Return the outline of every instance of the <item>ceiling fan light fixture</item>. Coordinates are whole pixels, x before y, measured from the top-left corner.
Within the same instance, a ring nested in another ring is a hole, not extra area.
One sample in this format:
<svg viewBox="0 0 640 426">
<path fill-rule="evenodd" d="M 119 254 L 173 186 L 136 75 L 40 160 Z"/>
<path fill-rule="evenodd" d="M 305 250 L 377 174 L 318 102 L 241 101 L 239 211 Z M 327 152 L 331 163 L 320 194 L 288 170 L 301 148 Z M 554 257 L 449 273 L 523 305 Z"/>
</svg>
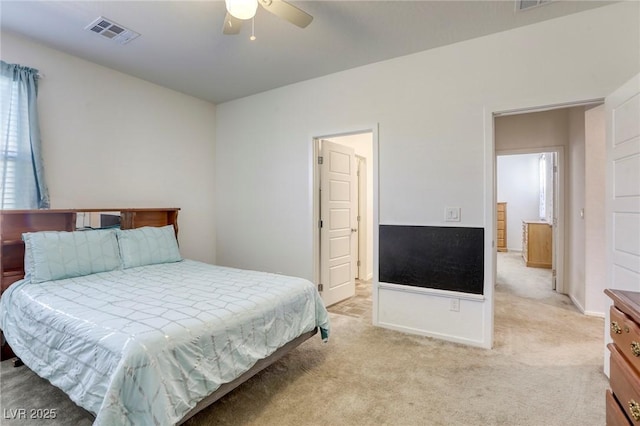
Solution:
<svg viewBox="0 0 640 426">
<path fill-rule="evenodd" d="M 234 17 L 238 19 L 245 20 L 250 19 L 254 17 L 256 13 L 258 5 L 258 0 L 225 0 L 226 7 L 228 12 Z"/>
</svg>

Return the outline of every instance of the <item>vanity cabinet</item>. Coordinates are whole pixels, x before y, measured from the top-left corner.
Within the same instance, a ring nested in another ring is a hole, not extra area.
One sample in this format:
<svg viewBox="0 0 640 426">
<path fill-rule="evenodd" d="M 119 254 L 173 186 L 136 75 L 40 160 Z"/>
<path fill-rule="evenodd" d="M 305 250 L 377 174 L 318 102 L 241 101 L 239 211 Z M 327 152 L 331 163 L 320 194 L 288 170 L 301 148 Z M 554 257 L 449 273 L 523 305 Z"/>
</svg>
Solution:
<svg viewBox="0 0 640 426">
<path fill-rule="evenodd" d="M 552 269 L 552 225 L 543 221 L 522 221 L 522 256 L 527 267 L 547 268 Z"/>
</svg>

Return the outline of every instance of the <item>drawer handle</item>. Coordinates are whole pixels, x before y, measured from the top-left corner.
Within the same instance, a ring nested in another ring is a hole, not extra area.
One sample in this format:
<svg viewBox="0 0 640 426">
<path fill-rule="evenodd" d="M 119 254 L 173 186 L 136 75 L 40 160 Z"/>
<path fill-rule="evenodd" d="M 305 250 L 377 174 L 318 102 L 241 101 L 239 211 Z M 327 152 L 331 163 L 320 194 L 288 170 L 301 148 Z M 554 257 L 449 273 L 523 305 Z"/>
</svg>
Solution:
<svg viewBox="0 0 640 426">
<path fill-rule="evenodd" d="M 617 322 L 618 321 L 612 321 L 611 324 L 611 331 L 616 334 L 621 334 L 622 330 Z"/>
<path fill-rule="evenodd" d="M 636 342 L 637 341 L 632 341 L 631 346 L 631 350 L 632 354 L 636 357 L 640 357 L 640 343 Z"/>
<path fill-rule="evenodd" d="M 640 404 L 635 401 L 634 399 L 630 400 L 628 404 L 629 406 L 629 410 L 633 419 L 636 421 L 640 421 Z"/>
</svg>

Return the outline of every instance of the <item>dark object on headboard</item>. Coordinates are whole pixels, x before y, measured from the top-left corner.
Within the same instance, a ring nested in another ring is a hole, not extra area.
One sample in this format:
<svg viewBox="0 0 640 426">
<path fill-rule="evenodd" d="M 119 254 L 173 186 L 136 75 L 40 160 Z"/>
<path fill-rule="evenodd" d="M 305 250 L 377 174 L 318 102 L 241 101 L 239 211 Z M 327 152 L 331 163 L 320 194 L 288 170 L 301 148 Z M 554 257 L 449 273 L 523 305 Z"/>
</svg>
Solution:
<svg viewBox="0 0 640 426">
<path fill-rule="evenodd" d="M 382 282 L 476 294 L 483 294 L 484 270 L 484 228 L 450 227 L 413 226 L 381 225 L 379 232 L 379 280 Z"/>
<path fill-rule="evenodd" d="M 121 218 L 119 215 L 109 214 L 100 214 L 100 227 L 103 228 L 110 228 L 115 227 L 119 228 L 121 224 Z"/>
</svg>

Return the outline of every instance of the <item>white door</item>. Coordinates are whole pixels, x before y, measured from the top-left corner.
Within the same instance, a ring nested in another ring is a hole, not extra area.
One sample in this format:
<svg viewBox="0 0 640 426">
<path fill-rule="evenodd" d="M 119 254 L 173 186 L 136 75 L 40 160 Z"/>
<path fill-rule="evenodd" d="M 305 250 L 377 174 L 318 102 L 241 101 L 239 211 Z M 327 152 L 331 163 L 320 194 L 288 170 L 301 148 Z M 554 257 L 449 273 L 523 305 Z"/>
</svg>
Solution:
<svg viewBox="0 0 640 426">
<path fill-rule="evenodd" d="M 606 214 L 607 278 L 607 287 L 624 290 L 640 291 L 640 73 L 605 99 L 607 157 Z M 608 329 L 610 311 L 606 310 L 607 320 L 605 324 L 605 344 L 610 341 Z M 608 371 L 608 352 L 605 348 L 605 371 Z"/>
<path fill-rule="evenodd" d="M 608 267 L 610 286 L 618 289 L 640 291 L 640 74 L 605 99 L 605 112 L 607 120 L 607 193 L 606 202 L 608 227 L 607 231 Z"/>
<path fill-rule="evenodd" d="M 356 236 L 357 227 L 356 223 L 357 209 L 356 183 L 357 181 L 355 155 L 354 149 L 328 141 L 322 140 L 320 144 L 320 154 L 322 161 L 320 168 L 320 218 L 321 222 L 320 237 L 320 282 L 322 286 L 322 296 L 326 306 L 331 305 L 355 295 L 355 285 L 357 245 Z"/>
</svg>

